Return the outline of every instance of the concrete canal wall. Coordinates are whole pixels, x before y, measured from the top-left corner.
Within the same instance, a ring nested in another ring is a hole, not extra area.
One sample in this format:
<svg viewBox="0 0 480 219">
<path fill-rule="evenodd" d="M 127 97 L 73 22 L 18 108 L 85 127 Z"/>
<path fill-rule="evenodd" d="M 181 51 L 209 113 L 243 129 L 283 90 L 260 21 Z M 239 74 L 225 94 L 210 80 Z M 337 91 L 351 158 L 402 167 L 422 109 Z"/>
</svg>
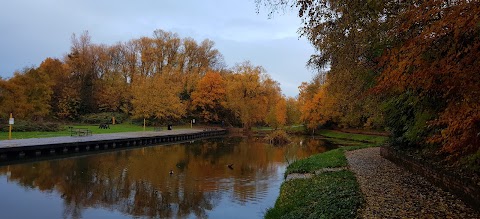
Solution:
<svg viewBox="0 0 480 219">
<path fill-rule="evenodd" d="M 103 150 L 109 150 L 132 147 L 187 141 L 203 138 L 225 135 L 227 131 L 223 129 L 211 129 L 207 130 L 193 129 L 187 129 L 185 130 L 174 130 L 154 132 L 136 132 L 93 135 L 89 136 L 41 138 L 13 140 L 6 140 L 0 141 L 0 163 L 15 160 L 21 160 L 31 158 L 36 158 L 41 156 L 62 155 L 70 153 L 76 153 L 89 152 Z"/>
<path fill-rule="evenodd" d="M 381 156 L 402 167 L 425 178 L 433 184 L 441 188 L 454 194 L 475 209 L 480 211 L 480 182 L 476 182 L 468 178 L 456 175 L 427 163 L 422 160 L 407 155 L 389 146 L 383 146 L 380 150 Z"/>
</svg>

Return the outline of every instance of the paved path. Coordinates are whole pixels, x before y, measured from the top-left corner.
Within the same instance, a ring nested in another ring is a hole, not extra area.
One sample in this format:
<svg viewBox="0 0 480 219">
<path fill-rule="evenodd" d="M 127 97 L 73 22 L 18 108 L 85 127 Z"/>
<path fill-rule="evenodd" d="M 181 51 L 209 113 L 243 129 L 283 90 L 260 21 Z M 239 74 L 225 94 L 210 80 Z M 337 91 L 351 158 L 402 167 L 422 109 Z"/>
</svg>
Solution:
<svg viewBox="0 0 480 219">
<path fill-rule="evenodd" d="M 129 132 L 106 134 L 94 134 L 90 136 L 75 137 L 67 136 L 61 137 L 39 138 L 22 139 L 14 140 L 4 140 L 0 141 L 0 148 L 17 147 L 23 147 L 43 145 L 63 143 L 87 142 L 92 141 L 102 141 L 107 140 L 126 139 L 133 138 L 150 137 L 172 135 L 189 134 L 200 133 L 204 130 L 196 129 L 183 129 L 181 130 L 151 131 L 139 132 Z"/>
<path fill-rule="evenodd" d="M 346 154 L 350 169 L 354 172 L 360 185 L 361 191 L 365 195 L 366 205 L 361 214 L 363 218 L 480 218 L 480 213 L 475 211 L 468 207 L 461 201 L 451 194 L 440 189 L 432 185 L 420 176 L 411 173 L 399 167 L 380 156 L 380 148 L 376 147 L 347 152 Z"/>
</svg>

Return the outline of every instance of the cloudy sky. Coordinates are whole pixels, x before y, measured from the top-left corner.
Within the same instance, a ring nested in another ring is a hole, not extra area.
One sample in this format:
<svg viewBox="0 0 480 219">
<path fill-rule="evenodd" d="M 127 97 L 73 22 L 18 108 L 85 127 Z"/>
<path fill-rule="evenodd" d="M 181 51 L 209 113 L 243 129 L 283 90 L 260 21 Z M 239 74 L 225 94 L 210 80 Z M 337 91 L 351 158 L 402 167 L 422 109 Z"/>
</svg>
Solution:
<svg viewBox="0 0 480 219">
<path fill-rule="evenodd" d="M 152 36 L 154 30 L 159 29 L 178 33 L 182 38 L 191 37 L 199 41 L 208 38 L 216 43 L 216 47 L 224 56 L 227 65 L 231 67 L 236 63 L 249 60 L 255 65 L 262 65 L 271 76 L 281 84 L 282 90 L 287 96 L 297 96 L 298 87 L 302 81 L 309 81 L 314 73 L 304 66 L 314 50 L 307 40 L 299 37 L 297 31 L 301 21 L 296 16 L 296 11 L 287 11 L 269 18 L 268 10 L 264 8 L 257 15 L 254 0 L 136 0 L 44 0 L 40 1 L 24 0 L 13 0 L 0 3 L 0 76 L 4 78 L 12 77 L 14 71 L 22 69 L 27 66 L 37 66 L 47 57 L 62 58 L 70 49 L 72 33 L 80 34 L 87 29 L 94 43 L 111 44 L 145 36 Z"/>
</svg>

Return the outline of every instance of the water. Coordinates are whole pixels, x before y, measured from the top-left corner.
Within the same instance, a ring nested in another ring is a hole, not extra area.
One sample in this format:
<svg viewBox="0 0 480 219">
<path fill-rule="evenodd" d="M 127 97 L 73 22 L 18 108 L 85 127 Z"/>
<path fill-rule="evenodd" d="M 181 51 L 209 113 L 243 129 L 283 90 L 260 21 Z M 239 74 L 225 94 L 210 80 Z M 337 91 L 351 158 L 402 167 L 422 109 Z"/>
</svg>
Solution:
<svg viewBox="0 0 480 219">
<path fill-rule="evenodd" d="M 217 218 L 262 218 L 266 210 L 273 206 L 278 195 L 287 163 L 310 155 L 328 150 L 327 144 L 321 140 L 296 138 L 289 146 L 275 147 L 252 138 L 218 138 L 197 141 L 188 143 L 140 148 L 87 156 L 14 165 L 0 167 L 0 204 L 1 218 Z"/>
</svg>

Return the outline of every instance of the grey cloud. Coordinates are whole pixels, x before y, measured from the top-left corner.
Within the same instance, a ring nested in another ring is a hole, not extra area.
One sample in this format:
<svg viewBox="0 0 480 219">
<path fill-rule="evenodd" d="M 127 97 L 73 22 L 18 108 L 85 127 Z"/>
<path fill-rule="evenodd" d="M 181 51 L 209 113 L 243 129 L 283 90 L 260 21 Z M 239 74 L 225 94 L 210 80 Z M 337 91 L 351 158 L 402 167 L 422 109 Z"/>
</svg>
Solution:
<svg viewBox="0 0 480 219">
<path fill-rule="evenodd" d="M 250 59 L 254 64 L 264 66 L 276 81 L 281 82 L 284 93 L 294 97 L 298 92 L 296 88 L 302 82 L 311 79 L 311 74 L 305 67 L 305 63 L 314 51 L 305 39 L 297 40 L 297 30 L 300 25 L 300 21 L 293 12 L 277 15 L 270 19 L 264 9 L 261 14 L 256 14 L 254 0 L 206 0 L 202 1 L 192 0 L 179 1 L 175 0 L 142 0 L 138 1 L 122 0 L 85 0 L 81 1 L 61 0 L 46 0 L 40 1 L 16 0 L 4 2 L 0 8 L 0 73 L 1 77 L 10 77 L 14 71 L 26 66 L 39 65 L 41 61 L 48 57 L 60 58 L 69 51 L 71 34 L 88 30 L 94 43 L 112 44 L 121 41 L 125 41 L 143 36 L 151 36 L 155 29 L 177 32 L 183 37 L 192 37 L 199 41 L 208 38 L 215 41 L 219 51 L 223 53 L 228 65 Z"/>
</svg>

